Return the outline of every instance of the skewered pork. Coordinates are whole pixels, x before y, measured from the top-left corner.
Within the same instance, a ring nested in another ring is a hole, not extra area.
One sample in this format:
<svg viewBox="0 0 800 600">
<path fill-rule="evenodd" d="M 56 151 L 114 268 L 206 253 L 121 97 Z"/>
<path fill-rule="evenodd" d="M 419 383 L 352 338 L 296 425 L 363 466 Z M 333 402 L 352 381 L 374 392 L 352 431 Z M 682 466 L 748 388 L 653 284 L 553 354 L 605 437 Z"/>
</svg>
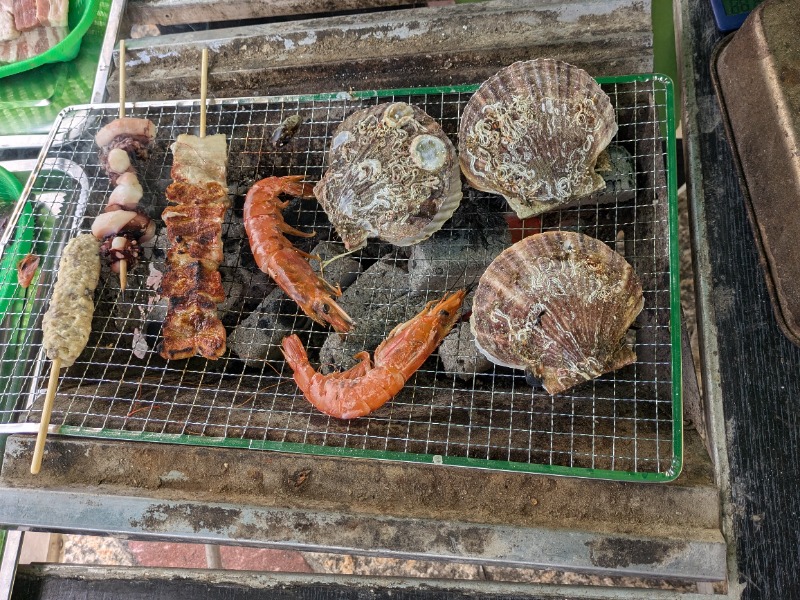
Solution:
<svg viewBox="0 0 800 600">
<path fill-rule="evenodd" d="M 162 357 L 171 360 L 191 357 L 197 354 L 210 359 L 217 359 L 224 353 L 226 345 L 226 332 L 217 314 L 216 304 L 224 301 L 225 296 L 218 267 L 222 259 L 222 223 L 229 204 L 226 183 L 227 144 L 223 133 L 202 138 L 181 134 L 171 147 L 174 159 L 171 174 L 175 181 L 166 189 L 166 195 L 171 204 L 162 214 L 170 244 L 166 259 L 167 271 L 161 281 L 160 293 L 170 299 L 168 311 L 163 329 Z"/>
<path fill-rule="evenodd" d="M 91 234 L 82 234 L 71 240 L 64 250 L 59 263 L 58 275 L 49 307 L 43 318 L 43 346 L 47 355 L 51 360 L 60 359 L 62 367 L 68 367 L 73 364 L 88 342 L 94 309 L 93 295 L 99 281 L 100 269 L 100 261 L 98 251 L 98 242 Z"/>
</svg>

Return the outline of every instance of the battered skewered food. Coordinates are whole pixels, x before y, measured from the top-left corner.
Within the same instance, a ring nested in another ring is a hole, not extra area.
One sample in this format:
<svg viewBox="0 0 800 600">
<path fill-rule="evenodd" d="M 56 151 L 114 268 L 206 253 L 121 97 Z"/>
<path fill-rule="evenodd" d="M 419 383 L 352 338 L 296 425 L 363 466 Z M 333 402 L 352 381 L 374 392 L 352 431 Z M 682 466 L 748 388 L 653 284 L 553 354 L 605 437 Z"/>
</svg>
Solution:
<svg viewBox="0 0 800 600">
<path fill-rule="evenodd" d="M 169 306 L 163 329 L 163 339 L 160 355 L 168 360 L 187 358 L 197 354 L 209 359 L 217 359 L 224 353 L 226 346 L 226 332 L 217 314 L 216 304 L 223 301 L 225 297 L 218 266 L 222 259 L 222 224 L 229 204 L 226 183 L 227 146 L 224 134 L 201 137 L 182 134 L 171 147 L 173 154 L 172 176 L 175 181 L 165 191 L 171 205 L 162 212 L 170 244 L 166 259 L 167 271 L 161 281 L 160 293 L 169 298 Z"/>
<path fill-rule="evenodd" d="M 91 234 L 82 234 L 71 240 L 67 245 L 60 259 L 56 283 L 49 307 L 43 318 L 43 346 L 49 359 L 59 361 L 61 367 L 68 367 L 72 365 L 83 350 L 89 338 L 94 308 L 93 295 L 99 280 L 100 270 L 99 243 Z"/>
<path fill-rule="evenodd" d="M 81 234 L 68 243 L 61 256 L 57 277 L 49 307 L 43 318 L 43 347 L 47 356 L 53 361 L 48 389 L 42 411 L 42 416 L 31 468 L 33 474 L 38 473 L 41 464 L 43 448 L 60 369 L 72 365 L 84 349 L 89 339 L 94 309 L 93 295 L 99 281 L 100 271 L 99 242 L 92 234 Z"/>
</svg>

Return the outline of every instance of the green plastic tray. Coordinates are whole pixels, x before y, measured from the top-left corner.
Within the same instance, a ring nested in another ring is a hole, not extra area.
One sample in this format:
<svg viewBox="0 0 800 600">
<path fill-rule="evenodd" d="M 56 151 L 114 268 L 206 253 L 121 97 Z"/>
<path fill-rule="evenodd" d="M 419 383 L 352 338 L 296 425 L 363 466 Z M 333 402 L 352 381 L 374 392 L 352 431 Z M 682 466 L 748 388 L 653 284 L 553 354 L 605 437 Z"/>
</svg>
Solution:
<svg viewBox="0 0 800 600">
<path fill-rule="evenodd" d="M 68 21 L 70 32 L 63 40 L 45 52 L 27 59 L 8 64 L 0 65 L 0 78 L 20 73 L 49 63 L 70 61 L 76 57 L 80 49 L 82 39 L 92 23 L 97 12 L 100 0 L 71 0 L 69 10 Z"/>
</svg>

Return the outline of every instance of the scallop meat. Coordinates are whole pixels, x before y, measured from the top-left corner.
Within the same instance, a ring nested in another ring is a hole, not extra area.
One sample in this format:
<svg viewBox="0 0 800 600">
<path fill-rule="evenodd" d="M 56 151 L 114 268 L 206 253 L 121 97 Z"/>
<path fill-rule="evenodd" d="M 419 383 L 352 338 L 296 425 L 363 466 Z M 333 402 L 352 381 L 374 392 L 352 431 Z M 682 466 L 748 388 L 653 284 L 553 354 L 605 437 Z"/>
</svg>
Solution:
<svg viewBox="0 0 800 600">
<path fill-rule="evenodd" d="M 461 169 L 469 183 L 478 190 L 503 195 L 520 219 L 574 205 L 604 186 L 604 180 L 595 170 L 596 160 L 618 131 L 614 109 L 608 96 L 585 70 L 551 58 L 517 62 L 501 70 L 481 85 L 464 108 L 459 131 L 459 150 Z"/>
<path fill-rule="evenodd" d="M 520 369 L 540 380 L 549 394 L 555 394 L 634 362 L 637 355 L 626 342 L 626 333 L 644 306 L 642 287 L 631 265 L 620 255 L 599 240 L 580 233 L 551 231 L 524 238 L 501 253 L 482 275 L 474 297 L 471 325 L 478 349 L 490 360 L 499 365 Z"/>
<path fill-rule="evenodd" d="M 368 238 L 378 238 L 398 246 L 409 246 L 428 238 L 448 220 L 460 203 L 462 196 L 459 165 L 455 147 L 435 120 L 419 108 L 402 102 L 380 104 L 360 110 L 347 117 L 335 131 L 328 157 L 328 168 L 313 191 L 349 251 L 365 245 Z"/>
</svg>

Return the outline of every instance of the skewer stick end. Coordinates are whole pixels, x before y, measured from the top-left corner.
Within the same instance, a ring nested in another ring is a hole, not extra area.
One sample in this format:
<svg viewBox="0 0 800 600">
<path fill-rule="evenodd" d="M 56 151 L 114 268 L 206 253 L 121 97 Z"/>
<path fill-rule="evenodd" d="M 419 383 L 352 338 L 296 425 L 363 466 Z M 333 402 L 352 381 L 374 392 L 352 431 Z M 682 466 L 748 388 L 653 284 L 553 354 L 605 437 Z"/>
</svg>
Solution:
<svg viewBox="0 0 800 600">
<path fill-rule="evenodd" d="M 208 77 L 208 48 L 203 48 L 201 54 L 201 74 L 200 97 L 200 126 L 199 137 L 203 139 L 206 135 L 206 106 Z"/>
<path fill-rule="evenodd" d="M 120 287 L 121 291 L 125 291 L 127 284 L 127 261 L 124 259 L 119 261 L 119 268 L 120 266 L 119 275 Z"/>
<path fill-rule="evenodd" d="M 126 84 L 125 69 L 125 54 L 126 50 L 125 45 L 125 40 L 121 39 L 119 43 L 120 44 L 119 49 L 120 54 L 119 59 L 119 118 L 123 118 L 125 115 L 125 88 Z"/>
<path fill-rule="evenodd" d="M 58 385 L 61 365 L 61 359 L 57 358 L 52 361 L 51 371 L 46 394 L 42 410 L 40 425 L 35 446 L 30 470 L 31 474 L 38 474 L 41 468 L 47 432 L 49 426 L 53 403 Z"/>
</svg>

